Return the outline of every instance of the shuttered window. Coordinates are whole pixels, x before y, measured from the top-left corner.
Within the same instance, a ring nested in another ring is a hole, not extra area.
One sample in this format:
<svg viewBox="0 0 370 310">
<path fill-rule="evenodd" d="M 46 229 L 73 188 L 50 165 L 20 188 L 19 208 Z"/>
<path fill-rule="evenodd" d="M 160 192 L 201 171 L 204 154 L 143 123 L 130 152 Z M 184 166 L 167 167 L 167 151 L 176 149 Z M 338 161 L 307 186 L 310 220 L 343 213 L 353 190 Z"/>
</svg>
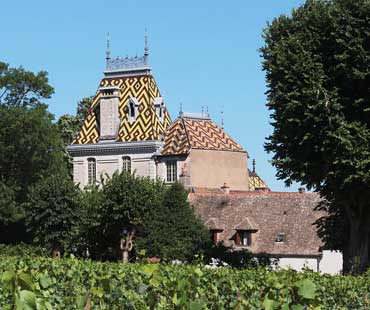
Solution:
<svg viewBox="0 0 370 310">
<path fill-rule="evenodd" d="M 95 184 L 96 180 L 96 160 L 93 158 L 89 158 L 88 161 L 88 184 Z"/>
<path fill-rule="evenodd" d="M 177 181 L 177 162 L 175 161 L 168 161 L 166 162 L 167 174 L 167 179 L 166 179 L 168 183 L 172 183 Z"/>
<path fill-rule="evenodd" d="M 131 158 L 128 156 L 126 156 L 122 158 L 122 170 L 126 172 L 131 172 Z"/>
</svg>

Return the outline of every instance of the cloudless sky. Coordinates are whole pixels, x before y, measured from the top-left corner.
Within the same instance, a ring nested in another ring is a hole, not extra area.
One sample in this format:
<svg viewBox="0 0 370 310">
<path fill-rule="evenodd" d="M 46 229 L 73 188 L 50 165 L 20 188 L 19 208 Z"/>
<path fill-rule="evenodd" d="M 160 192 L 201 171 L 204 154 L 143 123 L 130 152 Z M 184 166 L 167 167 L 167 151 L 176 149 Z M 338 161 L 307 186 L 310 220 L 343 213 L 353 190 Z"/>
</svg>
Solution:
<svg viewBox="0 0 370 310">
<path fill-rule="evenodd" d="M 261 60 L 258 49 L 263 46 L 262 32 L 268 21 L 281 14 L 289 14 L 293 8 L 302 4 L 304 0 L 231 0 L 227 1 L 211 0 L 166 1 L 156 0 L 128 1 L 124 0 L 98 1 L 94 0 L 86 1 L 15 0 L 0 2 L 0 60 L 8 63 L 12 66 L 21 66 L 33 71 L 47 70 L 49 74 L 50 83 L 55 89 L 55 94 L 48 102 L 50 110 L 57 118 L 64 114 L 75 114 L 76 104 L 81 98 L 95 94 L 105 66 L 106 35 L 110 32 L 112 56 L 143 55 L 144 29 L 148 29 L 150 53 L 149 61 L 158 85 L 173 119 L 178 117 L 180 102 L 184 103 L 183 110 L 189 112 L 201 112 L 201 106 L 207 106 L 212 117 L 219 125 L 224 110 L 225 130 L 250 153 L 249 167 L 255 157 L 257 164 L 257 171 L 272 189 L 278 191 L 297 191 L 298 184 L 286 189 L 283 182 L 276 180 L 274 167 L 268 162 L 272 157 L 263 150 L 265 139 L 272 131 L 269 121 L 269 113 L 265 105 L 265 76 L 261 68 Z"/>
</svg>

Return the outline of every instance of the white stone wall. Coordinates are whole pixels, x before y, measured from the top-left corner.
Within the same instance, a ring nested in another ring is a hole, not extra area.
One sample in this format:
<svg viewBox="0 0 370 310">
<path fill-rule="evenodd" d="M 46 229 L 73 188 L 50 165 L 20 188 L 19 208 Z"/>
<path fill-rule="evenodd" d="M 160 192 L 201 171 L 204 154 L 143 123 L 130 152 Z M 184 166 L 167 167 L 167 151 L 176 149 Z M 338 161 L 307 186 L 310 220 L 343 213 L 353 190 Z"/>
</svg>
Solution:
<svg viewBox="0 0 370 310">
<path fill-rule="evenodd" d="M 319 271 L 318 268 L 318 259 L 310 257 L 284 257 L 279 259 L 278 267 L 283 268 L 290 268 L 295 270 L 300 271 L 305 267 L 310 269 L 314 271 Z"/>
<path fill-rule="evenodd" d="M 284 257 L 279 259 L 278 267 L 283 268 L 291 268 L 295 270 L 300 271 L 305 267 L 317 272 L 329 274 L 333 275 L 342 273 L 343 260 L 342 253 L 337 251 L 324 250 L 321 258 L 303 257 Z"/>
<path fill-rule="evenodd" d="M 111 175 L 117 170 L 122 170 L 122 156 L 130 156 L 131 160 L 131 172 L 135 171 L 136 175 L 141 176 L 148 176 L 153 179 L 157 178 L 156 177 L 156 168 L 152 152 L 147 154 L 128 154 L 110 155 L 88 156 L 75 156 L 73 160 L 73 179 L 75 183 L 79 183 L 82 188 L 88 184 L 88 158 L 95 158 L 96 162 L 96 170 L 97 180 L 100 181 L 100 176 L 104 176 L 106 174 Z"/>
<path fill-rule="evenodd" d="M 339 251 L 335 251 L 325 250 L 324 249 L 322 258 L 320 262 L 320 271 L 321 273 L 334 274 L 339 274 L 342 272 L 343 266 L 343 256 L 341 252 Z"/>
</svg>

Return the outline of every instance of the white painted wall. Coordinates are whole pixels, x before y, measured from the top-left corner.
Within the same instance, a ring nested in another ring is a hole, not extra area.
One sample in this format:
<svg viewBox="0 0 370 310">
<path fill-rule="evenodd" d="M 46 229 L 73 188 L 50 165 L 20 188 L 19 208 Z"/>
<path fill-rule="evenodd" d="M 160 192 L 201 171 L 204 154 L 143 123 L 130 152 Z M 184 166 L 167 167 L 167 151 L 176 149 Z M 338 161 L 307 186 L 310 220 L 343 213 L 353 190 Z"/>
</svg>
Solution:
<svg viewBox="0 0 370 310">
<path fill-rule="evenodd" d="M 318 271 L 318 259 L 310 257 L 304 258 L 306 257 L 298 257 L 300 258 L 294 257 L 284 257 L 279 259 L 278 266 L 281 268 L 290 268 L 295 270 L 300 271 L 305 267 L 310 269 L 314 271 Z"/>
<path fill-rule="evenodd" d="M 339 251 L 335 251 L 325 250 L 324 249 L 322 258 L 320 262 L 320 271 L 321 273 L 334 274 L 340 274 L 343 268 L 343 256 L 341 252 Z"/>
<path fill-rule="evenodd" d="M 278 267 L 283 268 L 290 268 L 295 270 L 300 271 L 305 267 L 317 272 L 329 274 L 333 275 L 341 273 L 343 266 L 343 258 L 341 252 L 337 251 L 324 250 L 321 258 L 303 257 L 286 257 L 280 258 L 278 263 Z"/>
</svg>

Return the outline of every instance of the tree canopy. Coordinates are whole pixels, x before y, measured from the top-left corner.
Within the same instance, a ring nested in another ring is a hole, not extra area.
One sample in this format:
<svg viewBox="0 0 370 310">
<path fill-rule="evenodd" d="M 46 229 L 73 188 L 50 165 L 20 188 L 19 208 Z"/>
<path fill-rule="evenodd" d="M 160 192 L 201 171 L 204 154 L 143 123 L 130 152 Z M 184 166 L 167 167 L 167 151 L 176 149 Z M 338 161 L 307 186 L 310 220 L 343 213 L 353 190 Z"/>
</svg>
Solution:
<svg viewBox="0 0 370 310">
<path fill-rule="evenodd" d="M 263 58 L 263 68 L 266 72 L 268 107 L 271 113 L 273 132 L 268 138 L 265 147 L 267 151 L 274 153 L 272 163 L 277 169 L 277 176 L 288 184 L 297 181 L 321 193 L 335 210 L 342 209 L 341 215 L 349 222 L 349 234 L 344 251 L 346 261 L 354 273 L 363 271 L 369 264 L 370 204 L 370 33 L 370 2 L 366 0 L 353 1 L 343 0 L 309 0 L 289 15 L 283 15 L 273 20 L 264 31 L 265 46 L 261 50 Z"/>
</svg>

